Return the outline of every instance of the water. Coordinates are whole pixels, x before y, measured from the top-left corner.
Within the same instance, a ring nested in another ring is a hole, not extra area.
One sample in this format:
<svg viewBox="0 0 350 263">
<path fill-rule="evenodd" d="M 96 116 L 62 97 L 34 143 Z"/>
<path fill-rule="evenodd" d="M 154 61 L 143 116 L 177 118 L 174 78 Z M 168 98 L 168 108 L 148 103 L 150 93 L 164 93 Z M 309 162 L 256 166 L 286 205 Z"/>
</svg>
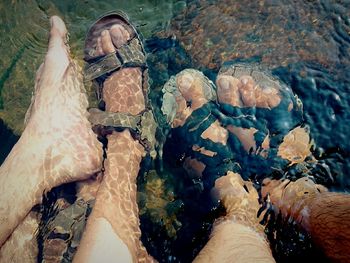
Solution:
<svg viewBox="0 0 350 263">
<path fill-rule="evenodd" d="M 17 1 L 1 0 L 0 5 L 0 47 L 2 51 L 2 57 L 0 61 L 0 120 L 0 138 L 1 162 L 23 129 L 23 120 L 33 89 L 35 72 L 41 62 L 46 51 L 49 23 L 48 18 L 52 15 L 60 15 L 66 23 L 70 36 L 70 44 L 73 56 L 82 62 L 83 41 L 88 27 L 99 16 L 105 12 L 115 9 L 120 9 L 127 13 L 145 38 L 152 83 L 151 98 L 159 115 L 160 90 L 169 77 L 188 67 L 193 67 L 201 70 L 214 80 L 221 64 L 225 61 L 231 60 L 259 63 L 267 68 L 293 88 L 304 103 L 304 117 L 311 130 L 311 134 L 317 146 L 315 153 L 324 165 L 326 172 L 330 171 L 335 181 L 329 183 L 330 187 L 337 190 L 348 191 L 350 186 L 350 180 L 347 174 L 350 167 L 349 156 L 350 144 L 349 135 L 350 73 L 350 2 L 330 0 L 289 0 L 235 1 L 231 0 L 143 1 L 130 0 L 126 1 Z M 153 217 L 145 212 L 141 215 L 143 235 L 143 240 L 149 250 L 160 260 L 165 261 L 189 261 L 206 241 L 214 215 L 189 215 L 184 212 L 183 204 L 194 198 L 189 192 L 181 193 L 183 189 L 191 188 L 192 194 L 196 192 L 196 186 L 189 180 L 176 180 L 172 174 L 167 172 L 157 175 L 150 175 L 148 183 L 140 177 L 139 187 L 145 195 L 156 195 L 171 205 L 158 207 Z M 166 219 L 174 215 L 178 216 L 165 223 L 154 220 L 162 211 L 167 211 Z M 176 171 L 177 176 L 186 177 L 178 167 L 170 166 L 165 171 Z M 176 240 L 173 232 L 178 231 Z M 160 192 L 159 181 L 162 187 Z"/>
<path fill-rule="evenodd" d="M 23 129 L 23 123 L 24 115 L 30 101 L 31 94 L 33 90 L 35 73 L 43 59 L 47 46 L 49 23 L 49 16 L 58 15 L 63 18 L 70 33 L 70 44 L 73 56 L 82 62 L 83 44 L 87 30 L 97 17 L 111 10 L 120 9 L 126 12 L 141 32 L 146 38 L 150 37 L 154 31 L 168 28 L 174 7 L 173 1 L 77 1 L 12 1 L 6 0 L 0 2 L 0 48 L 5 51 L 0 61 L 0 117 L 16 134 L 20 134 Z"/>
</svg>

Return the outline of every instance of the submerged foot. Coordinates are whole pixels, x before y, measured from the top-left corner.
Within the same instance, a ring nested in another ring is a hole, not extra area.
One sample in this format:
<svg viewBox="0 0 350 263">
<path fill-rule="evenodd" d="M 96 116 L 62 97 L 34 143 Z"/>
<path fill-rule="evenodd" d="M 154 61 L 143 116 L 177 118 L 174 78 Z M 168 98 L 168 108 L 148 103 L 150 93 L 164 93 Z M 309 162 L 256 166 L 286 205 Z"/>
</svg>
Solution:
<svg viewBox="0 0 350 263">
<path fill-rule="evenodd" d="M 297 100 L 289 89 L 260 72 L 243 72 L 239 77 L 230 72 L 220 72 L 217 81 L 216 99 L 214 86 L 204 75 L 194 70 L 185 70 L 169 80 L 164 86 L 164 91 L 162 110 L 172 128 L 169 151 L 178 151 L 181 158 L 182 164 L 190 177 L 204 183 L 204 189 L 210 190 L 213 186 L 212 194 L 216 199 L 220 199 L 226 209 L 227 215 L 220 221 L 230 220 L 246 226 L 261 234 L 262 239 L 264 239 L 263 227 L 259 222 L 257 215 L 260 207 L 257 191 L 250 182 L 244 182 L 239 173 L 244 172 L 245 178 L 256 174 L 250 171 L 267 173 L 261 167 L 263 160 L 269 169 L 277 163 L 273 158 L 285 159 L 290 164 L 303 161 L 310 153 L 309 136 L 306 129 L 300 127 L 294 128 L 301 120 L 301 109 Z"/>
<path fill-rule="evenodd" d="M 52 16 L 49 46 L 44 62 L 40 67 L 37 73 L 35 85 L 35 92 L 26 115 L 26 125 L 21 137 L 0 169 L 2 192 L 0 211 L 6 215 L 6 221 L 1 217 L 2 225 L 7 231 L 1 234 L 0 243 L 4 241 L 16 225 L 27 220 L 22 221 L 33 206 L 41 202 L 43 193 L 58 185 L 73 181 L 85 179 L 101 169 L 102 165 L 102 148 L 91 128 L 90 124 L 87 119 L 87 99 L 83 85 L 81 71 L 75 62 L 70 59 L 66 36 L 67 31 L 62 19 Z M 26 242 L 30 241 L 28 237 L 35 231 L 21 225 L 13 236 L 28 236 L 22 244 L 22 248 L 27 246 Z M 10 207 L 6 204 L 6 194 L 11 203 Z M 19 204 L 13 206 L 17 200 L 24 200 Z M 12 187 L 5 187 L 8 183 Z"/>
<path fill-rule="evenodd" d="M 38 171 L 31 171 L 32 174 L 37 174 L 45 179 L 45 187 L 47 191 L 55 186 L 72 181 L 85 179 L 101 169 L 102 161 L 102 151 L 101 146 L 92 130 L 91 125 L 87 119 L 88 115 L 87 111 L 88 103 L 83 84 L 81 70 L 74 61 L 70 59 L 66 36 L 67 32 L 63 21 L 57 17 L 52 17 L 49 47 L 45 59 L 38 72 L 35 87 L 35 93 L 26 116 L 26 126 L 19 143 L 27 149 L 32 149 L 33 153 L 31 161 L 42 165 Z"/>
<path fill-rule="evenodd" d="M 265 158 L 268 158 L 271 152 L 270 148 L 277 148 L 277 155 L 286 160 L 291 164 L 304 161 L 306 157 L 310 155 L 310 137 L 307 129 L 299 126 L 302 120 L 302 107 L 300 101 L 295 97 L 290 89 L 268 75 L 251 67 L 243 65 L 237 65 L 222 69 L 216 81 L 218 89 L 218 100 L 224 112 L 226 105 L 232 106 L 231 110 L 241 108 L 242 110 L 240 118 L 244 118 L 244 112 L 253 115 L 252 127 L 239 127 L 240 123 L 227 125 L 226 128 L 239 139 L 247 153 L 259 154 Z"/>
<path fill-rule="evenodd" d="M 200 72 L 193 70 L 185 70 L 170 79 L 163 88 L 164 92 L 162 110 L 172 128 L 172 140 L 176 151 L 178 151 L 183 161 L 183 166 L 187 171 L 191 178 L 202 178 L 203 174 L 216 174 L 216 178 L 224 175 L 227 169 L 238 172 L 243 171 L 242 175 L 248 178 L 252 174 L 261 174 L 266 175 L 272 172 L 271 167 L 279 169 L 287 165 L 301 162 L 311 155 L 310 148 L 310 137 L 307 129 L 297 126 L 302 120 L 300 102 L 287 87 L 266 74 L 259 71 L 254 71 L 251 66 L 238 66 L 221 71 L 217 79 L 217 89 L 216 93 L 213 84 Z M 208 186 L 212 186 L 215 180 L 211 179 Z M 258 163 L 264 161 L 264 168 Z M 219 109 L 216 103 L 216 99 L 219 104 Z M 216 168 L 210 169 L 208 165 Z"/>
<path fill-rule="evenodd" d="M 131 136 L 130 131 L 126 129 L 122 132 L 118 132 L 112 128 L 102 128 L 108 140 L 107 157 L 104 163 L 105 170 L 103 180 L 97 192 L 96 200 L 93 211 L 89 219 L 86 232 L 81 243 L 82 247 L 77 253 L 74 261 L 82 261 L 102 255 L 101 250 L 91 246 L 89 239 L 94 238 L 98 235 L 107 238 L 117 237 L 119 243 L 112 244 L 122 251 L 119 256 L 116 251 L 106 251 L 102 258 L 112 258 L 117 256 L 122 261 L 132 258 L 133 261 L 145 261 L 149 262 L 154 261 L 147 253 L 140 240 L 141 236 L 140 225 L 136 200 L 136 178 L 139 171 L 141 159 L 146 152 L 143 146 Z M 133 115 L 141 114 L 146 108 L 144 88 L 143 69 L 137 66 L 125 66 L 111 73 L 103 82 L 100 95 L 105 112 L 98 111 L 92 112 L 97 114 L 95 120 L 100 123 L 104 121 L 98 118 L 108 118 L 108 113 L 123 113 Z M 96 39 L 94 56 L 105 56 L 115 52 L 136 37 L 130 26 L 119 20 L 119 23 L 112 25 L 107 29 L 102 31 Z M 110 229 L 105 229 L 108 224 Z M 126 250 L 121 248 L 126 245 Z M 106 233 L 113 229 L 112 233 Z"/>
<path fill-rule="evenodd" d="M 66 36 L 67 32 L 63 21 L 57 17 L 51 17 L 51 24 L 52 26 L 50 34 L 49 49 L 45 58 L 44 64 L 40 67 L 40 73 L 35 88 L 35 93 L 31 107 L 27 116 L 28 120 L 24 135 L 30 134 L 30 138 L 31 144 L 35 144 L 37 149 L 45 149 L 45 158 L 43 171 L 49 180 L 58 181 L 62 183 L 86 178 L 100 169 L 102 161 L 102 152 L 101 145 L 92 131 L 91 126 L 87 119 L 88 114 L 87 111 L 88 104 L 83 85 L 81 72 L 78 66 L 69 58 L 69 50 L 66 43 Z"/>
<path fill-rule="evenodd" d="M 263 226 L 259 224 L 260 219 L 258 218 L 257 213 L 260 207 L 258 198 L 258 194 L 252 183 L 243 181 L 243 180 L 239 174 L 229 171 L 226 175 L 216 180 L 215 186 L 212 190 L 213 194 L 221 201 L 226 210 L 226 216 L 219 220 L 229 220 L 254 228 L 258 232 L 262 234 L 263 232 Z"/>
<path fill-rule="evenodd" d="M 111 112 L 120 112 L 129 113 L 133 115 L 140 113 L 141 111 L 145 109 L 145 100 L 142 88 L 142 71 L 140 67 L 126 67 L 115 72 L 103 83 L 103 99 L 105 103 L 105 110 Z M 103 56 L 114 52 L 128 41 L 132 36 L 122 25 L 118 24 L 112 26 L 109 30 L 102 31 L 101 35 L 97 40 L 96 51 L 98 55 Z"/>
</svg>

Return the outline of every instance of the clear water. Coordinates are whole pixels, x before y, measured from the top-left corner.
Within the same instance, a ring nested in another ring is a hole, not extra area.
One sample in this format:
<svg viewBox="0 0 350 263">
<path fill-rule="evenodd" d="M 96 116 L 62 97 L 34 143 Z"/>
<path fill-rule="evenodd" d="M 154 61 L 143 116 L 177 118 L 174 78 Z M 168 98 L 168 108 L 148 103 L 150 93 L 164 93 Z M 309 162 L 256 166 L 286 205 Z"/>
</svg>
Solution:
<svg viewBox="0 0 350 263">
<path fill-rule="evenodd" d="M 350 98 L 348 94 L 350 90 L 350 2 L 330 0 L 267 0 L 255 1 L 243 0 L 151 1 L 130 0 L 126 1 L 98 1 L 94 0 L 62 1 L 32 1 L 0 0 L 0 48 L 2 52 L 0 63 L 0 161 L 3 160 L 23 128 L 24 114 L 29 104 L 36 70 L 40 64 L 46 51 L 49 25 L 48 18 L 52 15 L 58 15 L 63 18 L 70 33 L 70 45 L 74 57 L 82 62 L 82 49 L 86 31 L 90 24 L 103 13 L 117 8 L 126 12 L 145 38 L 152 81 L 152 89 L 151 98 L 157 106 L 160 102 L 160 89 L 170 76 L 187 67 L 199 68 L 214 80 L 221 63 L 229 60 L 256 62 L 272 70 L 274 74 L 291 86 L 304 103 L 304 117 L 317 146 L 315 153 L 322 161 L 326 173 L 330 173 L 335 180 L 328 185 L 333 189 L 345 191 L 349 191 L 350 183 L 348 173 L 350 166 L 349 158 L 350 144 L 348 137 L 350 130 Z M 175 230 L 187 229 L 177 240 L 169 238 L 164 241 L 172 232 L 161 222 L 155 222 L 154 218 L 145 213 L 142 226 L 145 234 L 143 238 L 148 248 L 161 261 L 189 261 L 205 241 L 205 236 L 210 229 L 211 218 L 187 218 L 179 216 L 176 221 L 170 222 Z M 161 177 L 164 183 L 163 199 L 175 200 L 171 193 L 183 187 L 175 184 L 171 176 L 166 174 Z M 144 193 L 154 192 L 157 186 L 143 184 L 141 188 Z M 175 197 L 176 205 L 167 209 L 178 211 L 181 207 L 181 199 Z M 190 224 L 197 220 L 205 223 Z M 180 242 L 185 240 L 190 240 L 185 244 Z"/>
</svg>

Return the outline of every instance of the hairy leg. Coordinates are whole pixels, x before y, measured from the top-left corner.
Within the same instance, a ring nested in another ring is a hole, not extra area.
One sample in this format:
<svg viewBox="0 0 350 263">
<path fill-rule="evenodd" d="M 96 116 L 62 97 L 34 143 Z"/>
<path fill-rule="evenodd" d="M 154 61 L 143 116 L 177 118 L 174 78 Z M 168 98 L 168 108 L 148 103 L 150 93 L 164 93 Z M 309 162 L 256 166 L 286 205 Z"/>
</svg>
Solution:
<svg viewBox="0 0 350 263">
<path fill-rule="evenodd" d="M 244 183 L 239 174 L 230 172 L 225 176 L 221 177 L 215 181 L 215 186 L 212 192 L 213 197 L 222 201 L 226 209 L 227 215 L 223 218 L 219 218 L 215 223 L 209 241 L 195 259 L 196 262 L 209 262 L 213 261 L 224 262 L 274 262 L 270 249 L 265 237 L 263 226 L 259 224 L 259 220 L 257 214 L 259 207 L 258 196 L 256 191 L 250 183 L 245 183 L 248 187 L 246 192 Z M 207 94 L 211 93 L 207 89 L 205 78 L 201 73 L 193 70 L 187 70 L 180 73 L 176 76 L 176 86 L 179 92 L 173 92 L 177 106 L 177 110 L 175 115 L 171 124 L 173 128 L 183 127 L 189 118 L 193 117 L 193 112 L 200 108 L 209 101 Z M 222 127 L 218 120 L 214 122 L 198 136 L 223 146 L 227 145 L 228 135 L 229 131 Z M 206 168 L 206 163 L 198 160 L 196 158 L 186 157 L 184 161 L 184 167 L 187 171 L 190 177 L 198 178 L 202 177 L 202 173 Z M 200 153 L 209 157 L 215 156 L 217 153 L 199 146 L 193 142 L 192 150 Z M 170 90 L 169 86 L 165 86 L 165 90 Z M 219 92 L 219 98 L 223 94 Z"/>
<path fill-rule="evenodd" d="M 265 236 L 263 226 L 259 224 L 259 219 L 256 214 L 259 208 L 258 196 L 257 192 L 251 183 L 243 181 L 239 174 L 228 172 L 226 176 L 221 177 L 216 180 L 213 190 L 214 194 L 219 198 L 226 209 L 226 216 L 216 220 L 210 238 L 208 242 L 195 259 L 194 262 L 210 262 L 214 261 L 223 262 L 274 262 L 270 248 Z"/>
<path fill-rule="evenodd" d="M 331 260 L 335 262 L 347 262 L 350 256 L 349 250 L 350 242 L 350 195 L 345 193 L 340 193 L 328 192 L 326 188 L 321 185 L 315 184 L 310 178 L 301 178 L 294 182 L 287 180 L 283 182 L 275 180 L 265 179 L 263 184 L 262 195 L 265 196 L 269 195 L 269 199 L 274 206 L 283 216 L 287 220 L 291 218 L 298 222 L 302 227 L 310 233 L 312 239 L 316 245 L 320 247 Z"/>
</svg>

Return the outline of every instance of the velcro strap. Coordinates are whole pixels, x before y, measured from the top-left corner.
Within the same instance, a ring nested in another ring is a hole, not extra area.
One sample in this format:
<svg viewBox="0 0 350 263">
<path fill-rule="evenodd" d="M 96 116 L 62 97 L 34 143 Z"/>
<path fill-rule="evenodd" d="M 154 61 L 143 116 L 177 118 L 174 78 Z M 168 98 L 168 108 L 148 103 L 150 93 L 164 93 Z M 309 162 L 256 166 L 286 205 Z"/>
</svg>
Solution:
<svg viewBox="0 0 350 263">
<path fill-rule="evenodd" d="M 132 40 L 118 49 L 118 54 L 121 59 L 123 65 L 125 64 L 129 66 L 139 66 L 141 67 L 145 65 L 145 59 L 146 61 L 145 55 L 143 51 L 143 49 L 138 39 L 137 38 L 133 38 Z"/>
<path fill-rule="evenodd" d="M 90 81 L 99 77 L 114 70 L 119 69 L 122 65 L 122 63 L 117 56 L 115 52 L 106 55 L 97 61 L 93 63 L 90 63 L 85 69 L 85 81 Z"/>
<path fill-rule="evenodd" d="M 90 115 L 89 120 L 93 126 L 97 125 L 101 125 L 106 127 L 123 128 L 128 128 L 136 132 L 140 135 L 140 141 L 149 153 L 152 158 L 156 158 L 156 150 L 155 152 L 156 143 L 155 132 L 156 134 L 157 125 L 153 115 L 152 111 L 148 110 L 144 111 L 142 114 L 134 115 L 119 112 L 117 113 L 102 111 L 96 108 L 93 108 L 89 110 Z"/>
<path fill-rule="evenodd" d="M 120 68 L 125 65 L 126 66 L 144 67 L 146 59 L 143 50 L 142 46 L 137 38 L 133 38 L 131 41 L 119 48 L 116 52 L 108 54 L 104 56 L 100 59 L 95 62 L 90 63 L 85 69 L 85 81 L 90 81 Z"/>
<path fill-rule="evenodd" d="M 89 117 L 89 121 L 90 121 L 92 125 L 100 125 L 113 127 L 128 128 L 129 128 L 133 130 L 138 130 L 139 128 L 139 124 L 141 121 L 141 115 L 130 115 L 132 114 L 117 112 L 119 113 L 108 112 L 99 110 L 99 109 L 94 108 L 89 110 L 90 115 Z"/>
</svg>

